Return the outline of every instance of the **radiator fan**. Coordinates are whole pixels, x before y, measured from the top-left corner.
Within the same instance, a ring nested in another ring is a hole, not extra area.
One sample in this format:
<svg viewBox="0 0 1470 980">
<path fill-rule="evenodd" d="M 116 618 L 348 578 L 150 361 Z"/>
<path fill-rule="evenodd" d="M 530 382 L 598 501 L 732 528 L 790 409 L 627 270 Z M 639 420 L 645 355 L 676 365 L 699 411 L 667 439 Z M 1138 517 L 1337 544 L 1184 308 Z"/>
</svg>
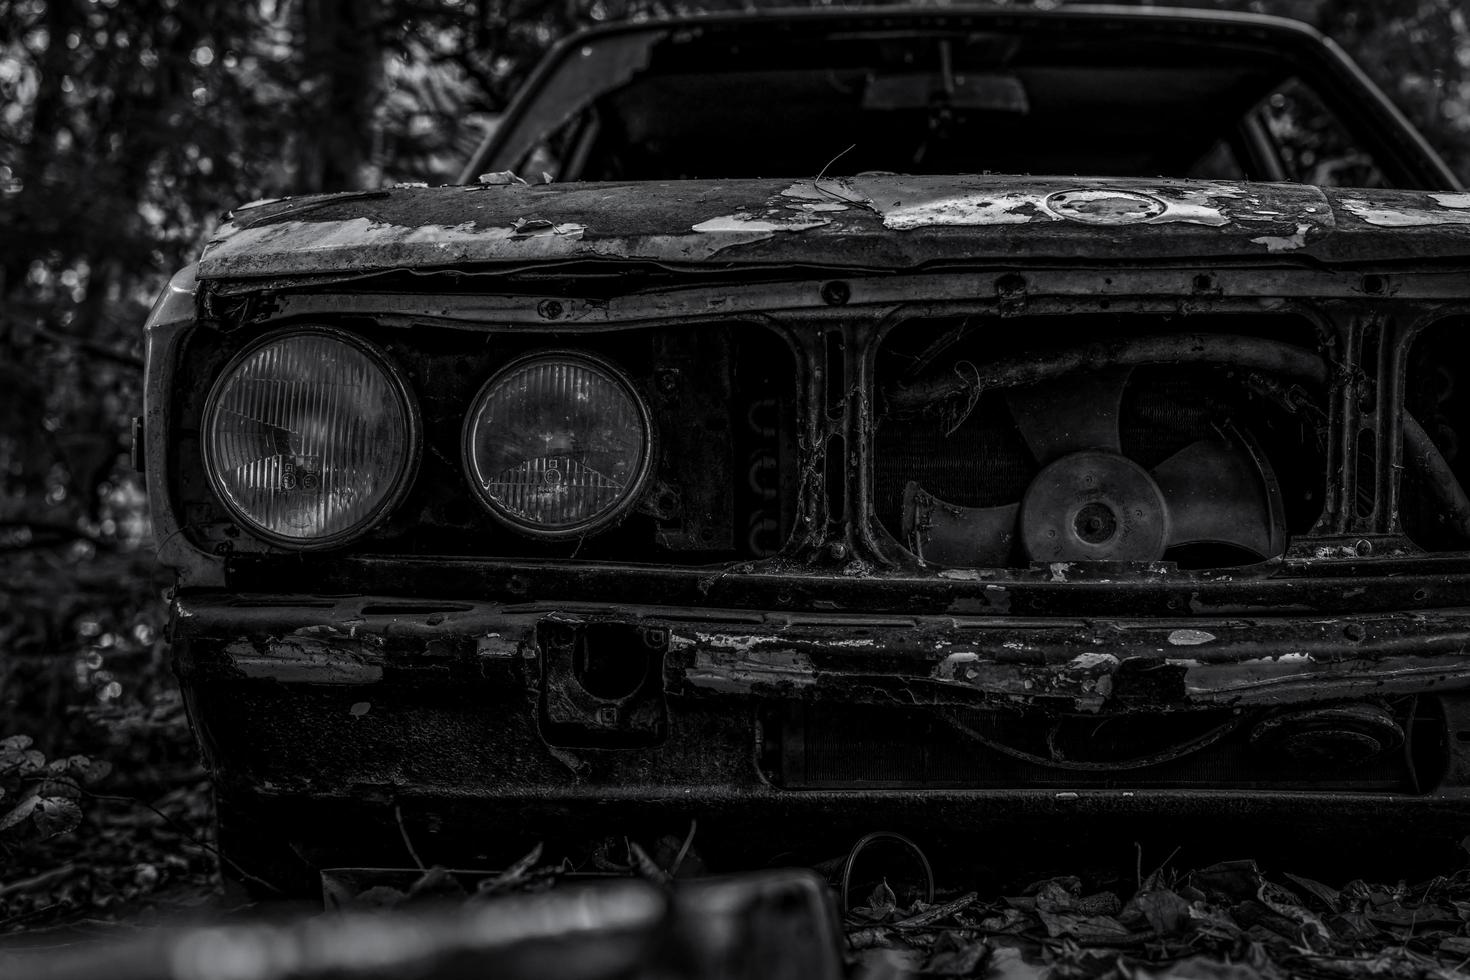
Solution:
<svg viewBox="0 0 1470 980">
<path fill-rule="evenodd" d="M 910 480 L 903 497 L 903 533 L 910 548 L 926 561 L 951 566 L 1004 566 L 1019 548 L 1023 559 L 1036 562 L 1101 561 L 1157 561 L 1169 551 L 1188 547 L 1235 558 L 1206 564 L 1242 564 L 1278 556 L 1285 548 L 1285 531 L 1279 490 L 1268 462 L 1249 435 L 1228 422 L 1215 425 L 1213 436 L 1188 443 L 1149 471 L 1122 451 L 1119 420 L 1130 370 L 1119 369 L 1010 389 L 1005 398 L 1023 441 L 1039 467 L 1020 501 L 999 506 L 969 507 L 943 501 Z"/>
</svg>

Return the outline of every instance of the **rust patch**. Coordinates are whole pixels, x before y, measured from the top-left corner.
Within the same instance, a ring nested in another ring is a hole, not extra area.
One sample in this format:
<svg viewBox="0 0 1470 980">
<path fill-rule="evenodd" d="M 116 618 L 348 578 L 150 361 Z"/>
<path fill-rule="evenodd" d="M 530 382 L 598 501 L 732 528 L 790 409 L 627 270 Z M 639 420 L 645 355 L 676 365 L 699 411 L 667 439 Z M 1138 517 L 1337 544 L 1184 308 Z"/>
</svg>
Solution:
<svg viewBox="0 0 1470 980">
<path fill-rule="evenodd" d="M 1047 210 L 1060 217 L 1089 224 L 1109 225 L 1138 223 L 1158 217 L 1167 210 L 1167 205 L 1160 199 L 1151 195 L 1128 191 L 1097 189 L 1058 192 L 1049 196 L 1045 203 Z"/>
<path fill-rule="evenodd" d="M 382 654 L 369 639 L 335 634 L 321 634 L 318 628 L 307 628 L 279 638 L 240 638 L 227 644 L 223 650 L 230 664 L 248 678 L 273 680 L 285 683 L 304 683 L 338 685 L 363 685 L 379 682 L 383 675 Z"/>
<path fill-rule="evenodd" d="M 479 658 L 500 659 L 508 659 L 519 658 L 522 653 L 522 645 L 519 641 L 507 637 L 500 633 L 489 633 L 478 637 L 476 644 L 476 651 Z"/>
<path fill-rule="evenodd" d="M 690 686 L 727 694 L 747 694 L 759 689 L 799 688 L 813 686 L 817 679 L 817 671 L 809 656 L 803 653 L 787 649 L 753 649 L 752 645 L 762 639 L 754 637 L 707 637 L 701 633 L 701 639 L 707 642 L 730 641 L 724 648 L 703 648 L 696 651 L 693 664 L 687 669 L 686 678 Z"/>
</svg>

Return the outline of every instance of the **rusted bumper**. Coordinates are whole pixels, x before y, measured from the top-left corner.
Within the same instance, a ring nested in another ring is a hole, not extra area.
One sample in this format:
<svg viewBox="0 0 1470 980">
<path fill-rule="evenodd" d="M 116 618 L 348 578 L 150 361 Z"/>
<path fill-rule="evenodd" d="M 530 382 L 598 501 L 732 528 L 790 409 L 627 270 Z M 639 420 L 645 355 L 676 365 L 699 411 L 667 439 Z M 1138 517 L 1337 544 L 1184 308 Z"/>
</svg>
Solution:
<svg viewBox="0 0 1470 980">
<path fill-rule="evenodd" d="M 1214 820 L 1235 828 L 1248 818 L 1331 834 L 1381 818 L 1416 817 L 1425 831 L 1459 839 L 1470 827 L 1470 659 L 1470 609 L 1396 615 L 1159 621 L 764 614 L 692 608 L 412 602 L 387 598 L 302 599 L 208 595 L 182 596 L 175 605 L 175 656 L 192 714 L 221 793 L 315 838 L 320 859 L 367 864 L 401 850 L 405 826 L 444 863 L 486 860 L 548 835 L 679 832 L 697 816 L 702 836 L 738 848 L 768 839 L 770 820 L 782 827 L 782 842 L 840 849 L 838 837 L 880 826 L 941 832 L 1062 821 Z M 1189 757 L 1048 768 L 1006 751 L 1008 718 L 1023 726 L 1049 716 L 1159 726 L 1160 738 L 1190 740 L 1191 717 L 1219 719 L 1224 736 Z M 1403 729 L 1404 743 L 1361 765 L 1275 769 L 1250 753 L 1254 732 L 1277 719 L 1341 704 L 1370 706 Z M 921 732 L 925 718 L 991 718 L 998 740 L 966 741 L 964 725 Z"/>
</svg>

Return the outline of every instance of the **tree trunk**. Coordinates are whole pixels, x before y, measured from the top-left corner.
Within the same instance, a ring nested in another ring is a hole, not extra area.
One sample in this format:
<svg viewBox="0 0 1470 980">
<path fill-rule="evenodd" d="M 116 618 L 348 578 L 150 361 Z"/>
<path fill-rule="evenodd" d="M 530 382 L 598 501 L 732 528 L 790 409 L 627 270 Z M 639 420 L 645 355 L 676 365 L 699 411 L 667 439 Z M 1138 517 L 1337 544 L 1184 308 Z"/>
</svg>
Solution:
<svg viewBox="0 0 1470 980">
<path fill-rule="evenodd" d="M 374 113 L 383 89 L 382 48 L 379 35 L 383 22 L 379 0 L 301 0 L 300 55 L 302 59 L 304 108 L 298 158 L 297 190 L 305 193 L 361 189 L 376 184 L 377 176 L 372 160 Z"/>
</svg>

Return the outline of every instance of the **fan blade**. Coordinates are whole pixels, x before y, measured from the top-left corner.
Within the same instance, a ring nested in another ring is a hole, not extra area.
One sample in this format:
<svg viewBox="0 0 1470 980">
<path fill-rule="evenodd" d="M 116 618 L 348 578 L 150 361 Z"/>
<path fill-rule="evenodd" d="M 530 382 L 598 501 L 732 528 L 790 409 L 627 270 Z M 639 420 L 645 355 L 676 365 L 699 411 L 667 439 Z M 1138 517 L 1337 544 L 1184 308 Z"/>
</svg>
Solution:
<svg viewBox="0 0 1470 980">
<path fill-rule="evenodd" d="M 1255 461 L 1248 453 L 1216 440 L 1199 440 L 1181 449 L 1156 467 L 1152 475 L 1164 498 L 1169 515 L 1168 547 L 1192 544 L 1222 544 L 1244 549 L 1266 560 L 1280 552 L 1277 529 L 1267 488 Z"/>
<path fill-rule="evenodd" d="M 1009 561 L 1015 536 L 1019 503 L 993 507 L 967 507 L 941 501 L 911 481 L 906 485 L 903 501 L 903 531 L 906 544 L 924 560 L 945 565 L 970 566 L 1003 566 Z"/>
<path fill-rule="evenodd" d="M 1007 390 L 1006 397 L 1011 412 L 1025 442 L 1041 467 L 1075 451 L 1090 449 L 1120 452 L 1119 419 L 1122 396 L 1132 369 L 1122 368 L 1095 372 L 1084 376 L 1065 378 Z"/>
</svg>

